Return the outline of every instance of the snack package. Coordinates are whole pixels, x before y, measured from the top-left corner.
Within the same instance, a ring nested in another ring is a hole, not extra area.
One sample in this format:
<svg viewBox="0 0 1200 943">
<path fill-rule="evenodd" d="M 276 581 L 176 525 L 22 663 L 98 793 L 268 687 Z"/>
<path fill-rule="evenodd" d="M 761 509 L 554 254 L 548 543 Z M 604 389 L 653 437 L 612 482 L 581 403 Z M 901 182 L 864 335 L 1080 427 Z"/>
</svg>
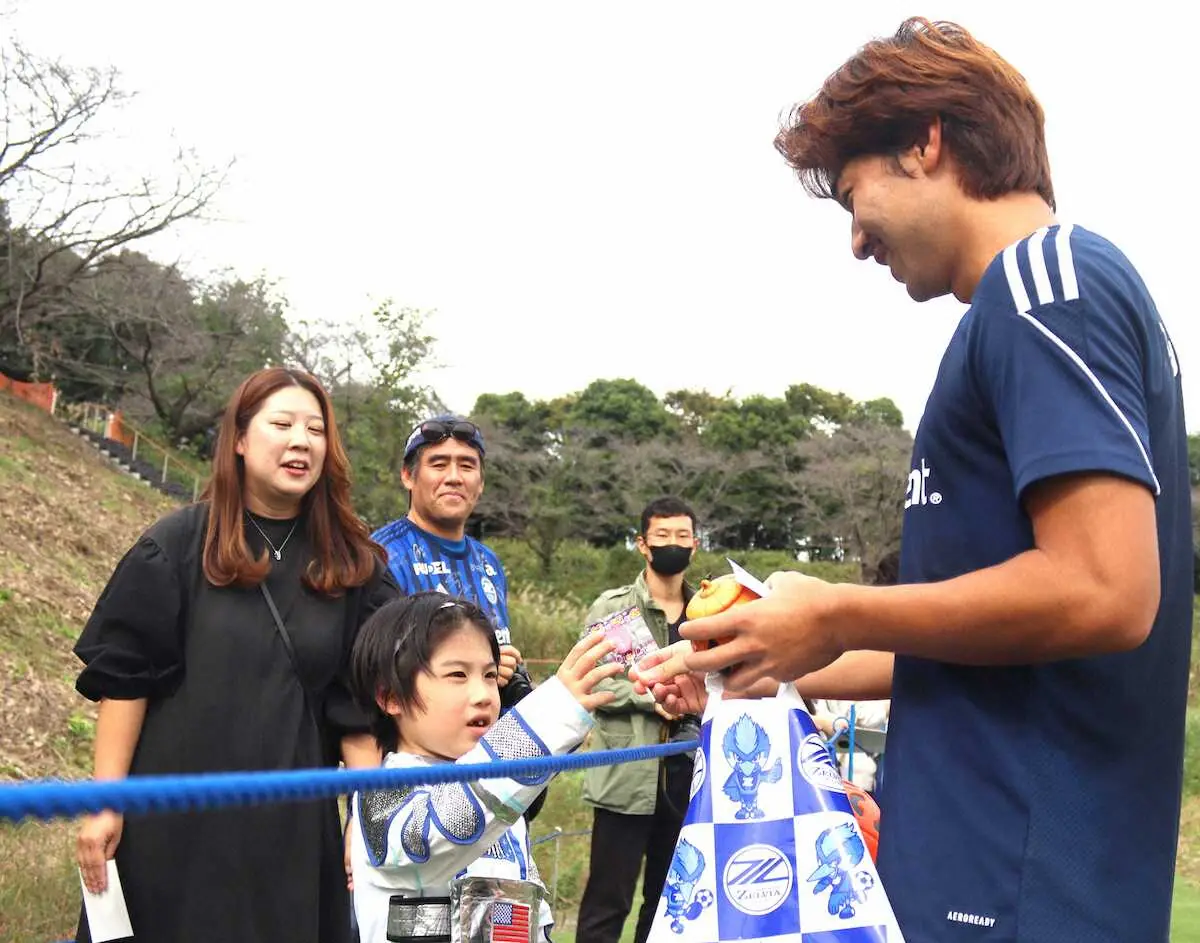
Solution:
<svg viewBox="0 0 1200 943">
<path fill-rule="evenodd" d="M 647 655 L 658 650 L 658 646 L 649 629 L 638 607 L 634 606 L 609 615 L 585 628 L 584 636 L 600 629 L 615 646 L 614 651 L 600 659 L 599 664 L 615 662 L 623 665 L 626 671 Z"/>
<path fill-rule="evenodd" d="M 791 684 L 782 685 L 777 696 L 760 699 L 722 699 L 722 676 L 711 673 L 705 681 L 709 695 L 693 770 L 689 804 L 649 937 L 650 943 L 716 943 L 720 941 L 844 941 L 851 943 L 903 943 L 903 938 L 841 776 L 802 699 Z M 750 588 L 761 597 L 770 591 L 755 580 Z"/>
</svg>

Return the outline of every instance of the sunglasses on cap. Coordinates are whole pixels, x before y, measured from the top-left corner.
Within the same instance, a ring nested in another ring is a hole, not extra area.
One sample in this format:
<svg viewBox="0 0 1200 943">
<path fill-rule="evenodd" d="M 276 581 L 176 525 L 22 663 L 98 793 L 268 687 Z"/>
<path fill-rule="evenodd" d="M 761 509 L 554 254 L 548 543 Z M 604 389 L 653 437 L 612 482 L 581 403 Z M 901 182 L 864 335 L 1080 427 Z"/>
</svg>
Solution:
<svg viewBox="0 0 1200 943">
<path fill-rule="evenodd" d="M 485 451 L 482 434 L 476 425 L 466 420 L 445 421 L 441 420 L 429 420 L 421 424 L 410 437 L 406 450 L 406 456 L 412 452 L 414 448 L 426 444 L 435 444 L 452 437 L 459 441 L 476 448 L 482 457 Z"/>
</svg>

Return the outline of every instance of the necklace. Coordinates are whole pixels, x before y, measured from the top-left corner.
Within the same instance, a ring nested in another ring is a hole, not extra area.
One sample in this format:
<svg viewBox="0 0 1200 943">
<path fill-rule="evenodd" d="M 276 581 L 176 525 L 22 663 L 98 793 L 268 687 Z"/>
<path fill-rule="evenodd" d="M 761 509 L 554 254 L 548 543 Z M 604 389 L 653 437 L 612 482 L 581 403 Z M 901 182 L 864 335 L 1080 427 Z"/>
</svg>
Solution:
<svg viewBox="0 0 1200 943">
<path fill-rule="evenodd" d="M 247 511 L 247 517 L 258 532 L 271 548 L 276 561 L 280 561 L 282 557 L 282 552 L 295 530 L 298 523 L 298 518 L 294 521 L 290 530 L 278 548 L 277 549 L 270 539 L 250 514 Z"/>
</svg>

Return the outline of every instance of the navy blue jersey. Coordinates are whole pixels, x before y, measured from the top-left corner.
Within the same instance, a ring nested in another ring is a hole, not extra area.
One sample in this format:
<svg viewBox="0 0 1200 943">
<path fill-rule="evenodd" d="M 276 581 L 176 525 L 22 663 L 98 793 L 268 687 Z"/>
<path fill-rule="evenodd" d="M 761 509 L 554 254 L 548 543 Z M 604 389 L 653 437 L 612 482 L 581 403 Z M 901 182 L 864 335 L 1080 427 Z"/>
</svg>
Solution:
<svg viewBox="0 0 1200 943">
<path fill-rule="evenodd" d="M 460 542 L 447 541 L 420 528 L 407 518 L 402 518 L 381 527 L 371 537 L 387 551 L 390 570 L 405 594 L 427 591 L 437 591 L 469 600 L 482 608 L 492 621 L 499 644 L 511 644 L 507 597 L 506 576 L 497 556 L 489 547 L 468 536 Z"/>
<path fill-rule="evenodd" d="M 1026 488 L 1048 477 L 1072 473 L 1109 473 L 1139 483 L 1155 495 L 1162 586 L 1160 607 L 1148 641 L 1130 653 L 1010 667 L 968 667 L 909 657 L 897 657 L 882 806 L 881 875 L 909 943 L 924 941 L 1167 941 L 1178 824 L 1192 614 L 1192 547 L 1187 449 L 1178 360 L 1152 298 L 1132 265 L 1114 245 L 1084 229 L 1064 225 L 1043 229 L 1005 250 L 990 264 L 944 356 L 916 438 L 906 497 L 900 579 L 907 584 L 943 580 L 991 566 L 1034 548 L 1031 522 L 1021 503 Z"/>
</svg>

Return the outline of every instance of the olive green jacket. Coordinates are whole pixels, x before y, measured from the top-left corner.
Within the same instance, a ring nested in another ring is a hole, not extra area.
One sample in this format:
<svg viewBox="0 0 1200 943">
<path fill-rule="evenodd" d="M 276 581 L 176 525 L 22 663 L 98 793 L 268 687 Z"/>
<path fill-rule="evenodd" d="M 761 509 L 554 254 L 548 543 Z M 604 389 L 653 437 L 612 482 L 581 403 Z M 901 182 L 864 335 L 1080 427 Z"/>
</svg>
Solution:
<svg viewBox="0 0 1200 943">
<path fill-rule="evenodd" d="M 624 674 L 597 684 L 596 690 L 612 690 L 616 696 L 613 701 L 597 709 L 588 748 L 592 751 L 643 746 L 665 742 L 668 724 L 655 710 L 653 696 L 636 694 L 631 681 Z M 661 759 L 652 759 L 591 768 L 585 771 L 583 799 L 594 806 L 625 814 L 646 815 L 654 813 L 659 785 Z M 591 624 L 608 615 L 637 605 L 659 647 L 666 646 L 668 632 L 666 615 L 650 597 L 643 570 L 633 584 L 605 591 L 593 604 L 587 615 L 586 624 Z M 685 604 L 692 591 L 685 583 L 684 590 Z"/>
</svg>

